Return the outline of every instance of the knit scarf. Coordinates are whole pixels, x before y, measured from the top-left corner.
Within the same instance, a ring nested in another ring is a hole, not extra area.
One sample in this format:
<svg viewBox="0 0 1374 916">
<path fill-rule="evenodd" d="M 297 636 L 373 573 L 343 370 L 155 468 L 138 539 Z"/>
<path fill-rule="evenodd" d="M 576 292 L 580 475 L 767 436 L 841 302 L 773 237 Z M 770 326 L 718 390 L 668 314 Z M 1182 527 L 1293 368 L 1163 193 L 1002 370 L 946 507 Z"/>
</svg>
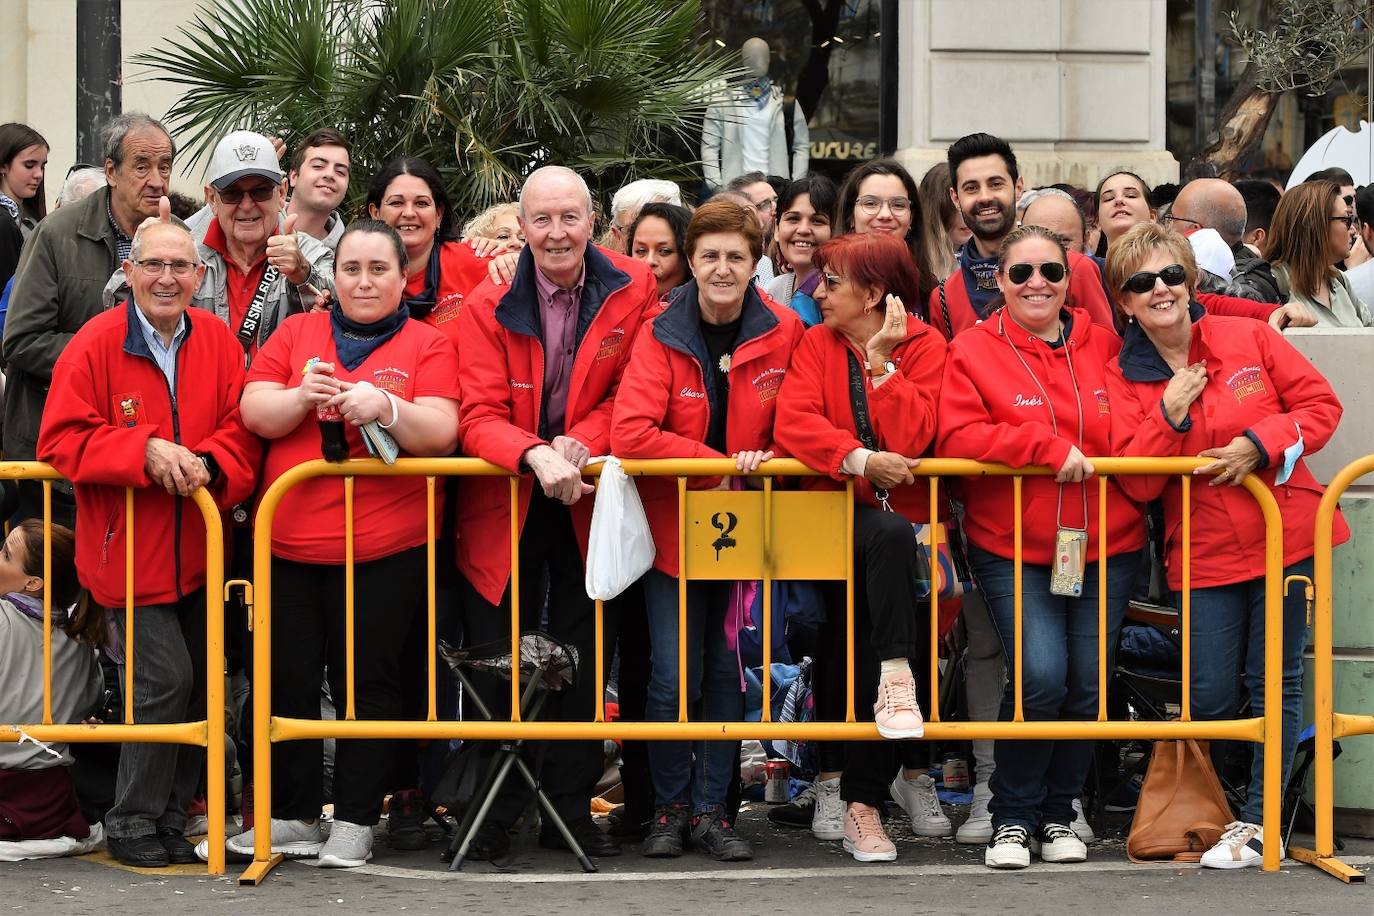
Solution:
<svg viewBox="0 0 1374 916">
<path fill-rule="evenodd" d="M 369 324 L 356 322 L 346 317 L 341 307 L 332 308 L 329 312 L 336 351 L 340 361 L 350 372 L 360 365 L 379 347 L 401 330 L 409 318 L 407 306 L 403 303 L 392 314 Z"/>
</svg>

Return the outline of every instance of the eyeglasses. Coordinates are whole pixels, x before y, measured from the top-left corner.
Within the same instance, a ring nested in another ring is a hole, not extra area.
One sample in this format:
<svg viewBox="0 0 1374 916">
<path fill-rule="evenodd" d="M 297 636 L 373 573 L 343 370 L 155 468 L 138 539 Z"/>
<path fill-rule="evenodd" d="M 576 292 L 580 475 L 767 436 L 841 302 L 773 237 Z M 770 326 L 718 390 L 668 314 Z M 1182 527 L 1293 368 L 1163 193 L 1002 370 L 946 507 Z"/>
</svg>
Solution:
<svg viewBox="0 0 1374 916">
<path fill-rule="evenodd" d="M 843 282 L 844 278 L 838 275 L 827 272 L 823 272 L 822 276 L 825 282 L 828 287 L 833 287 L 837 286 Z"/>
<path fill-rule="evenodd" d="M 910 198 L 903 197 L 881 198 L 869 195 L 857 198 L 856 205 L 859 210 L 870 216 L 878 215 L 885 203 L 893 215 L 899 216 L 908 212 L 911 206 Z"/>
<path fill-rule="evenodd" d="M 216 191 L 222 202 L 231 206 L 239 205 L 246 193 L 253 201 L 261 203 L 270 200 L 278 187 L 274 185 L 267 185 L 263 186 L 256 186 L 248 190 L 232 187 Z"/>
<path fill-rule="evenodd" d="M 1194 227 L 1200 229 L 1205 227 L 1199 222 L 1191 219 L 1175 216 L 1177 215 L 1169 214 L 1164 217 L 1162 221 L 1165 226 L 1169 228 L 1177 228 L 1174 224 L 1179 222 L 1190 224 Z"/>
<path fill-rule="evenodd" d="M 773 197 L 752 204 L 759 213 L 764 214 L 772 211 L 775 207 L 777 203 L 777 197 Z"/>
<path fill-rule="evenodd" d="M 1172 264 L 1157 272 L 1142 271 L 1132 274 L 1122 285 L 1123 290 L 1139 294 L 1147 293 L 1153 289 L 1157 280 L 1163 280 L 1166 286 L 1173 287 L 1181 285 L 1186 281 L 1186 272 L 1184 266 L 1177 264 Z"/>
<path fill-rule="evenodd" d="M 1355 201 L 1355 197 L 1352 193 L 1352 195 L 1345 195 L 1341 198 L 1346 205 L 1353 208 Z"/>
<path fill-rule="evenodd" d="M 170 269 L 173 276 L 179 278 L 186 278 L 192 275 L 197 265 L 193 262 L 185 260 L 166 261 L 159 259 L 140 259 L 132 262 L 142 270 L 145 275 L 153 277 L 161 276 L 166 269 Z"/>
<path fill-rule="evenodd" d="M 1340 222 L 1344 224 L 1347 230 L 1350 229 L 1356 218 L 1350 215 L 1346 215 L 1342 216 L 1333 216 L 1329 218 L 1333 221 Z"/>
<path fill-rule="evenodd" d="M 1006 273 L 1009 280 L 1014 283 L 1021 284 L 1028 282 L 1037 270 L 1048 283 L 1057 283 L 1062 281 L 1067 273 L 1066 265 L 1052 261 L 1038 264 L 1022 263 L 1014 264 L 1007 268 Z"/>
</svg>

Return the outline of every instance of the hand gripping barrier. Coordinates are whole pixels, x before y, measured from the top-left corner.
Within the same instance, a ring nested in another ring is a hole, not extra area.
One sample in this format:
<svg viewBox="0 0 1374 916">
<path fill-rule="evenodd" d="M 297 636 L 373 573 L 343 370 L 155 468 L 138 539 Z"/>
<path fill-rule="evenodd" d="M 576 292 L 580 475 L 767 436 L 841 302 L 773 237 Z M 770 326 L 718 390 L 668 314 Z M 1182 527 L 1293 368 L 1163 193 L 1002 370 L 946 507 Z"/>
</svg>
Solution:
<svg viewBox="0 0 1374 916">
<path fill-rule="evenodd" d="M 218 509 L 206 489 L 197 489 L 190 498 L 199 510 L 206 528 L 206 718 L 178 724 L 140 724 L 135 721 L 133 700 L 136 678 L 133 635 L 134 529 L 134 488 L 126 488 L 127 531 L 125 563 L 126 575 L 125 633 L 124 724 L 69 724 L 52 722 L 51 664 L 52 614 L 50 591 L 45 588 L 44 613 L 43 722 L 0 724 L 0 741 L 15 742 L 28 739 L 40 742 L 75 743 L 109 742 L 190 744 L 207 748 L 207 807 L 209 852 L 208 873 L 225 873 L 225 723 L 223 621 L 223 529 Z M 44 527 L 44 579 L 51 582 L 51 481 L 63 478 L 52 466 L 37 462 L 0 462 L 0 477 L 43 481 Z"/>
<path fill-rule="evenodd" d="M 765 676 L 761 722 L 693 722 L 687 718 L 685 640 L 679 640 L 679 709 L 677 722 L 605 722 L 602 700 L 604 670 L 601 604 L 597 603 L 595 668 L 598 702 L 591 722 L 520 721 L 520 682 L 513 678 L 510 721 L 439 721 L 436 714 L 435 555 L 435 485 L 440 476 L 504 476 L 510 478 L 511 638 L 517 665 L 520 630 L 518 480 L 499 467 L 471 458 L 402 459 L 390 466 L 376 460 L 310 461 L 288 470 L 263 494 L 255 524 L 255 586 L 249 593 L 254 634 L 254 787 L 257 824 L 271 823 L 271 743 L 303 739 L 335 739 L 734 740 L 745 738 L 809 740 L 878 740 L 876 726 L 855 719 L 853 636 L 854 626 L 852 482 L 836 491 L 775 490 L 774 478 L 821 476 L 791 458 L 768 461 L 749 477 L 759 478 L 760 489 L 736 491 L 688 489 L 687 477 L 735 476 L 733 459 L 624 460 L 623 467 L 630 476 L 664 476 L 677 478 L 680 526 L 679 633 L 686 633 L 686 581 L 693 579 L 762 579 L 764 669 L 771 662 L 771 580 L 845 580 L 848 641 L 845 722 L 772 722 L 770 682 Z M 355 718 L 353 654 L 353 489 L 356 476 L 426 476 L 428 512 L 428 715 L 426 721 L 360 721 Z M 282 494 L 303 481 L 324 476 L 344 478 L 347 663 L 343 715 L 335 722 L 271 716 L 271 532 Z M 1106 565 L 1099 562 L 1099 701 L 1096 722 L 1025 721 L 1022 708 L 1021 596 L 1022 478 L 1052 474 L 1045 468 L 1014 469 L 958 459 L 926 459 L 912 473 L 928 479 L 931 521 L 941 518 L 940 477 L 1009 476 L 1013 478 L 1015 565 L 1015 708 L 1012 722 L 950 722 L 942 719 L 935 689 L 924 736 L 937 740 L 1014 739 L 1105 740 L 1204 738 L 1265 744 L 1263 823 L 1268 836 L 1278 835 L 1280 815 L 1281 703 L 1267 703 L 1263 718 L 1192 721 L 1188 677 L 1184 678 L 1180 721 L 1108 721 L 1106 703 Z M 1099 555 L 1106 557 L 1107 477 L 1115 475 L 1166 475 L 1182 477 L 1183 672 L 1191 671 L 1191 473 L 1209 462 L 1194 458 L 1093 458 L 1099 495 Z M 1265 617 L 1267 632 L 1282 632 L 1282 524 L 1278 506 L 1268 488 L 1251 474 L 1242 483 L 1259 505 L 1265 520 Z M 240 884 L 259 884 L 282 858 L 270 850 L 270 831 L 255 831 L 255 859 L 240 878 Z M 1281 640 L 1267 641 L 1265 679 L 1267 696 L 1281 696 Z M 931 684 L 938 683 L 938 596 L 931 590 Z M 1279 869 L 1279 844 L 1267 843 L 1262 867 L 1270 872 Z M 724 559 L 715 546 L 727 518 L 734 547 Z M 592 464 L 583 473 L 596 476 L 601 468 Z"/>
<path fill-rule="evenodd" d="M 1374 470 L 1374 454 L 1356 460 L 1341 470 L 1327 486 L 1315 518 L 1314 545 L 1315 613 L 1313 623 L 1314 669 L 1314 708 L 1316 751 L 1315 768 L 1315 849 L 1292 847 L 1289 851 L 1293 858 L 1313 865 L 1347 883 L 1364 883 L 1365 875 L 1336 857 L 1334 847 L 1334 741 L 1342 737 L 1374 734 L 1374 715 L 1341 714 L 1334 711 L 1332 590 L 1333 584 L 1333 523 L 1340 498 L 1355 481 Z"/>
</svg>

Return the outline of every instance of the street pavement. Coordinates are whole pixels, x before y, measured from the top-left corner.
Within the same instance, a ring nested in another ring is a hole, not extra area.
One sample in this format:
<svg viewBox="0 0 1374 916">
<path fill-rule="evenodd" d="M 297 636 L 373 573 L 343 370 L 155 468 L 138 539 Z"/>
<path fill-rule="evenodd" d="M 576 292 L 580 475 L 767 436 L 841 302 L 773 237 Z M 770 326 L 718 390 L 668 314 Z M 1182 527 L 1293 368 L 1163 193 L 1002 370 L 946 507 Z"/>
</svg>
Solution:
<svg viewBox="0 0 1374 916">
<path fill-rule="evenodd" d="M 1254 869 L 1221 873 L 1165 864 L 1133 865 L 1124 856 L 1125 816 L 1111 816 L 1085 864 L 1032 866 L 1021 872 L 994 872 L 982 866 L 982 848 L 910 836 L 900 814 L 888 826 L 900 850 L 897 863 L 861 865 L 842 852 L 839 843 L 816 842 L 807 831 L 775 827 L 766 822 L 764 805 L 752 804 L 741 814 L 741 831 L 754 842 L 754 862 L 725 865 L 692 852 L 677 860 L 646 860 L 629 844 L 620 858 L 599 860 L 600 874 L 583 875 L 570 855 L 539 849 L 532 834 L 516 835 L 509 862 L 469 864 L 454 874 L 439 859 L 439 838 L 428 852 L 395 853 L 379 835 L 373 861 L 363 868 L 345 871 L 321 869 L 299 861 L 279 866 L 259 888 L 239 887 L 235 881 L 243 866 L 233 863 L 225 877 L 209 877 L 197 866 L 142 872 L 118 866 L 101 853 L 77 859 L 0 864 L 0 914 L 240 914 L 463 913 L 538 914 L 575 913 L 676 915 L 681 914 L 904 914 L 909 913 L 1128 914 L 1374 913 L 1374 887 L 1344 884 L 1308 866 L 1286 860 L 1280 873 L 1269 875 Z M 1374 841 L 1349 841 L 1344 858 L 1367 874 L 1374 870 Z M 951 807 L 956 825 L 963 814 Z"/>
</svg>

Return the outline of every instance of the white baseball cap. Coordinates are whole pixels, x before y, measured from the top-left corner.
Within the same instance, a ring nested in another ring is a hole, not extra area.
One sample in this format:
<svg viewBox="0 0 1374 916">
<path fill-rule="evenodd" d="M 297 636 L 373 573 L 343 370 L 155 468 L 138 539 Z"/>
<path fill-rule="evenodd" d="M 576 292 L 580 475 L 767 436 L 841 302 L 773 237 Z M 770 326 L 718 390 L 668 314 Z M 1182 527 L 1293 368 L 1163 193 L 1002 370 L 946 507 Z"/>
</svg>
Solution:
<svg viewBox="0 0 1374 916">
<path fill-rule="evenodd" d="M 218 190 L 223 190 L 243 178 L 253 176 L 261 177 L 279 184 L 283 178 L 277 155 L 270 141 L 264 136 L 256 132 L 241 130 L 229 133 L 215 147 L 207 173 L 207 181 Z"/>
</svg>

